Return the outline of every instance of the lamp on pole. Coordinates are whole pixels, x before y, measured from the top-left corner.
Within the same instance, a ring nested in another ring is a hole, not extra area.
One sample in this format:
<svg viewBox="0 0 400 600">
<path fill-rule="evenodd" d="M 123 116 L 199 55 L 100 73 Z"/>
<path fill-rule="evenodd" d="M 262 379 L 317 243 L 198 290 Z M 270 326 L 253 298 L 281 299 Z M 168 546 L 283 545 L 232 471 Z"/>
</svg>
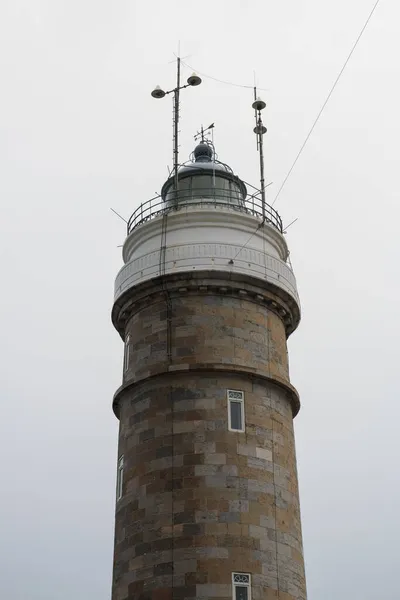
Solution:
<svg viewBox="0 0 400 600">
<path fill-rule="evenodd" d="M 265 203 L 266 205 L 265 196 L 265 185 L 264 164 L 263 141 L 263 136 L 267 131 L 266 127 L 263 124 L 261 115 L 261 111 L 266 107 L 266 103 L 262 100 L 256 94 L 256 88 L 254 88 L 254 101 L 251 107 L 255 110 L 256 126 L 254 129 L 254 133 L 256 133 L 257 139 L 257 147 L 259 151 L 260 161 L 260 180 L 261 190 L 262 206 L 263 226 L 266 218 Z"/>
<path fill-rule="evenodd" d="M 180 90 L 189 87 L 194 87 L 200 85 L 202 81 L 201 78 L 194 73 L 187 79 L 187 83 L 181 86 L 180 77 L 180 72 L 181 60 L 178 56 L 177 61 L 177 80 L 176 87 L 165 92 L 159 85 L 151 92 L 152 98 L 160 99 L 171 93 L 173 94 L 174 102 L 173 133 L 173 159 L 174 167 L 173 171 L 174 175 L 175 201 L 175 206 L 177 206 L 178 198 L 178 189 L 179 185 L 178 176 L 178 160 L 179 146 L 178 142 L 179 132 L 179 104 Z"/>
</svg>

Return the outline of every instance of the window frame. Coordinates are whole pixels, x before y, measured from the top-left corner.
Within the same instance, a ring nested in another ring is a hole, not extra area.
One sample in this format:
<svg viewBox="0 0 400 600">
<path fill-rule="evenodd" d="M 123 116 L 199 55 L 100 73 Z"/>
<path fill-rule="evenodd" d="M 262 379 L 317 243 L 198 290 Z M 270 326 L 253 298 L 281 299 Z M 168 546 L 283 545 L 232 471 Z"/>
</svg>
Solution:
<svg viewBox="0 0 400 600">
<path fill-rule="evenodd" d="M 122 498 L 123 494 L 123 485 L 124 463 L 124 455 L 122 455 L 118 458 L 117 465 L 117 471 L 116 492 L 116 500 L 118 501 Z"/>
<path fill-rule="evenodd" d="M 251 600 L 251 574 L 249 573 L 232 572 L 232 600 L 236 600 L 236 591 L 237 587 L 245 587 L 248 589 L 247 600 Z M 235 577 L 238 576 L 243 576 L 248 577 L 248 583 L 242 582 L 235 582 Z"/>
<path fill-rule="evenodd" d="M 228 419 L 228 427 L 229 431 L 241 433 L 245 432 L 246 425 L 245 422 L 245 398 L 244 391 L 240 390 L 236 390 L 228 389 L 227 392 L 227 397 Z M 241 422 L 242 428 L 240 429 L 232 428 L 231 407 L 232 402 L 240 403 L 241 407 Z M 230 397 L 231 394 L 240 394 L 241 398 L 234 397 Z"/>
<path fill-rule="evenodd" d="M 129 366 L 130 350 L 130 343 L 131 339 L 129 334 L 126 338 L 124 348 L 124 367 L 123 369 L 124 373 L 128 370 Z"/>
</svg>

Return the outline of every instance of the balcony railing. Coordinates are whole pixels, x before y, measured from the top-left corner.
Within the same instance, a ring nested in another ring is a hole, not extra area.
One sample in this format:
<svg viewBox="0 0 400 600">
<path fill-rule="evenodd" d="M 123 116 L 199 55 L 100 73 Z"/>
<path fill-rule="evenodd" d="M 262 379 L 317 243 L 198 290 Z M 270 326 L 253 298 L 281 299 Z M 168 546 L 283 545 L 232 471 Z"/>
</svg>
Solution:
<svg viewBox="0 0 400 600">
<path fill-rule="evenodd" d="M 277 229 L 282 233 L 283 229 L 282 219 L 276 210 L 271 206 L 265 203 L 264 212 L 260 197 L 253 195 L 248 195 L 245 200 L 239 199 L 235 196 L 229 195 L 223 190 L 212 189 L 205 189 L 199 192 L 194 195 L 187 190 L 179 190 L 176 201 L 169 199 L 165 202 L 161 196 L 157 196 L 143 203 L 134 211 L 129 220 L 127 226 L 127 231 L 128 235 L 137 227 L 142 224 L 161 215 L 175 211 L 197 206 L 200 207 L 213 207 L 220 210 L 227 210 L 249 214 L 257 218 L 262 224 L 265 213 L 265 222 L 271 225 Z"/>
</svg>

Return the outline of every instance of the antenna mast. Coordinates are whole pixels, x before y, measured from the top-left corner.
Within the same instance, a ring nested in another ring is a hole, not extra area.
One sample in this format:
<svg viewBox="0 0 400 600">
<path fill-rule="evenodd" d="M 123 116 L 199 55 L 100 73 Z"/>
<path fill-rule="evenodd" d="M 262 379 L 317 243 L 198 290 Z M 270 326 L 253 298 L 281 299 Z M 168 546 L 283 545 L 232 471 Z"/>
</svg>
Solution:
<svg viewBox="0 0 400 600">
<path fill-rule="evenodd" d="M 259 152 L 260 160 L 260 181 L 261 189 L 262 209 L 263 225 L 265 222 L 266 217 L 265 185 L 264 164 L 263 141 L 263 136 L 267 131 L 266 127 L 263 124 L 261 115 L 261 111 L 266 107 L 266 103 L 258 97 L 256 87 L 254 87 L 254 101 L 252 105 L 255 111 L 255 115 L 256 125 L 253 132 L 256 133 L 257 139 L 257 148 Z"/>
<path fill-rule="evenodd" d="M 174 90 L 174 107 L 173 130 L 173 153 L 174 175 L 175 201 L 176 207 L 178 203 L 178 191 L 179 187 L 178 168 L 179 146 L 179 108 L 180 86 L 180 74 L 181 60 L 179 56 L 177 58 L 177 81 L 176 86 Z"/>
<path fill-rule="evenodd" d="M 181 85 L 180 80 L 180 74 L 181 60 L 179 56 L 177 58 L 177 83 L 175 88 L 167 91 L 165 91 L 158 86 L 151 92 L 152 98 L 160 99 L 164 97 L 168 94 L 174 93 L 173 120 L 173 161 L 174 167 L 173 171 L 175 194 L 175 204 L 177 207 L 178 201 L 178 190 L 179 182 L 178 173 L 179 139 L 179 106 L 180 90 L 189 87 L 194 87 L 200 85 L 202 81 L 201 78 L 194 73 L 187 79 L 187 83 L 185 85 Z"/>
</svg>

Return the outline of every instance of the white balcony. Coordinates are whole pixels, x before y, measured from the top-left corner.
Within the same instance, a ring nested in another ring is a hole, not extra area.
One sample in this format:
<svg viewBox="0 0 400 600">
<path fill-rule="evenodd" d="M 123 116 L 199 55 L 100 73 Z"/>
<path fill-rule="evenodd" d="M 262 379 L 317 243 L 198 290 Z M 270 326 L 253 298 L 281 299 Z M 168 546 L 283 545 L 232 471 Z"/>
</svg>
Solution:
<svg viewBox="0 0 400 600">
<path fill-rule="evenodd" d="M 295 277 L 288 263 L 288 248 L 284 237 L 276 226 L 266 223 L 262 225 L 259 216 L 240 211 L 227 205 L 223 207 L 207 203 L 203 205 L 187 205 L 177 210 L 170 210 L 166 216 L 159 214 L 136 226 L 126 238 L 123 248 L 123 256 L 125 264 L 117 275 L 115 286 L 115 301 L 129 289 L 147 280 L 163 275 L 197 271 L 212 271 L 225 272 L 228 279 L 237 274 L 246 275 L 278 287 L 291 296 L 299 306 Z M 165 259 L 160 266 L 163 220 L 165 233 L 163 245 L 165 246 Z"/>
</svg>

